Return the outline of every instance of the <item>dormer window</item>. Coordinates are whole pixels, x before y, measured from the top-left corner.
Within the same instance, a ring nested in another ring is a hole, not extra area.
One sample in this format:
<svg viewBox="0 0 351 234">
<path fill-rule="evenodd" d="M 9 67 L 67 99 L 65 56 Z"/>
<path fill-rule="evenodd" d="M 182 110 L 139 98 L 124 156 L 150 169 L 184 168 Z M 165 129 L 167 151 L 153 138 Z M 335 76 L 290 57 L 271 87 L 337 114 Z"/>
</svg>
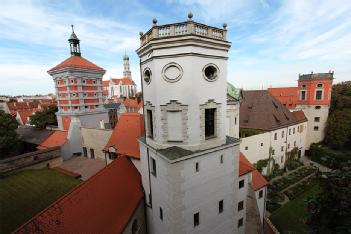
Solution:
<svg viewBox="0 0 351 234">
<path fill-rule="evenodd" d="M 71 78 L 70 83 L 73 84 L 74 82 L 73 78 L 72 80 Z"/>
<path fill-rule="evenodd" d="M 323 86 L 323 84 L 319 83 L 321 84 L 317 84 L 318 89 L 319 88 L 322 88 Z"/>
</svg>

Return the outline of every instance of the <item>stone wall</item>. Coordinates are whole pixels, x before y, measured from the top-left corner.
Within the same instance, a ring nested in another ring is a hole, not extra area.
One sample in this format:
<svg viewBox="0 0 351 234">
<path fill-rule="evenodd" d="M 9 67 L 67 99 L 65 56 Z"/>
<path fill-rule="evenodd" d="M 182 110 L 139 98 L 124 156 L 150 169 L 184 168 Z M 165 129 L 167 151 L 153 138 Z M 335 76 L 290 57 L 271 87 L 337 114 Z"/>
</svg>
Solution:
<svg viewBox="0 0 351 234">
<path fill-rule="evenodd" d="M 0 161 L 0 173 L 2 174 L 11 172 L 16 171 L 22 169 L 36 169 L 43 168 L 47 166 L 52 167 L 60 165 L 62 162 L 60 147 L 53 147 L 53 148 L 41 150 L 36 151 L 1 160 Z"/>
</svg>

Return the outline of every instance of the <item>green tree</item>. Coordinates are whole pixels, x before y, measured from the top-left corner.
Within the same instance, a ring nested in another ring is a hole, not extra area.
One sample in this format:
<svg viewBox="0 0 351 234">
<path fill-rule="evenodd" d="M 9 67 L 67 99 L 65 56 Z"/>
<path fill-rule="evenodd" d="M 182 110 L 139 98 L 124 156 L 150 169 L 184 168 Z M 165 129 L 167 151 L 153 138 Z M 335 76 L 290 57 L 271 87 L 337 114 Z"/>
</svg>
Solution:
<svg viewBox="0 0 351 234">
<path fill-rule="evenodd" d="M 46 128 L 47 125 L 57 125 L 57 121 L 55 113 L 58 111 L 56 110 L 58 110 L 56 105 L 52 105 L 42 110 L 44 111 L 39 111 L 30 117 L 30 124 L 35 126 L 39 128 Z"/>
<path fill-rule="evenodd" d="M 327 123 L 326 136 L 324 141 L 327 146 L 331 148 L 336 149 L 351 149 L 351 81 L 345 81 L 347 82 L 342 82 L 333 86 L 332 90 L 331 105 L 330 111 Z"/>
<path fill-rule="evenodd" d="M 348 166 L 344 167 L 340 170 L 335 170 L 329 173 L 326 173 L 320 176 L 320 184 L 321 192 L 314 198 L 310 198 L 307 202 L 307 213 L 306 222 L 311 229 L 313 233 L 351 233 L 351 168 L 351 164 L 349 161 Z"/>
<path fill-rule="evenodd" d="M 9 114 L 7 114 L 3 111 L 1 109 L 0 114 L 0 158 L 4 158 L 13 155 L 13 151 L 17 150 L 20 143 L 17 133 L 14 131 L 17 129 L 18 125 L 17 121 Z"/>
</svg>

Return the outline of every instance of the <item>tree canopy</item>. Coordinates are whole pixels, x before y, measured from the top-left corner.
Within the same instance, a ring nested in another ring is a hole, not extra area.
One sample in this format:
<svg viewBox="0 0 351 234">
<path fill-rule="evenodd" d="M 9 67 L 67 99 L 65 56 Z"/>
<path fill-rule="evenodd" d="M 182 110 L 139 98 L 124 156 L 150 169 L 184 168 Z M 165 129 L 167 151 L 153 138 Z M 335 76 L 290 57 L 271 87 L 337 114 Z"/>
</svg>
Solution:
<svg viewBox="0 0 351 234">
<path fill-rule="evenodd" d="M 47 125 L 57 125 L 57 119 L 55 114 L 57 111 L 58 110 L 56 105 L 52 105 L 42 110 L 44 111 L 39 111 L 30 117 L 30 124 L 33 125 L 38 128 L 46 128 Z"/>
<path fill-rule="evenodd" d="M 335 170 L 329 173 L 326 173 L 320 176 L 320 186 L 321 192 L 314 198 L 310 198 L 307 202 L 307 215 L 306 222 L 312 230 L 312 233 L 350 233 L 351 229 L 351 199 L 350 201 L 351 193 L 351 164 L 349 161 L 348 165 L 339 170 Z"/>
<path fill-rule="evenodd" d="M 17 133 L 14 131 L 17 129 L 18 125 L 17 121 L 9 114 L 8 114 L 1 110 L 0 113 L 0 158 L 4 158 L 9 156 L 16 149 L 20 143 Z"/>
<path fill-rule="evenodd" d="M 342 82 L 333 86 L 332 91 L 331 102 L 331 106 L 327 124 L 325 142 L 328 147 L 335 149 L 351 149 L 351 81 L 345 81 L 347 82 Z"/>
</svg>

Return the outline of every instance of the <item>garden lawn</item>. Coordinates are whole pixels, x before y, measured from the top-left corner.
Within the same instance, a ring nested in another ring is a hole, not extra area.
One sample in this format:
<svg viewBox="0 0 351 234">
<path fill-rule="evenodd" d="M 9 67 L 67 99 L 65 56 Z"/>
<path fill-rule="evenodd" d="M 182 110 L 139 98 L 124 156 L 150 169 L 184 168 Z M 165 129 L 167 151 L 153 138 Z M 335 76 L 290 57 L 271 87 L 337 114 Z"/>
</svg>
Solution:
<svg viewBox="0 0 351 234">
<path fill-rule="evenodd" d="M 306 233 L 306 225 L 302 222 L 306 214 L 306 207 L 304 201 L 307 197 L 312 196 L 318 193 L 320 188 L 316 185 L 299 196 L 295 199 L 287 203 L 279 209 L 274 212 L 270 217 L 271 221 L 279 231 L 283 234 L 291 233 L 298 234 Z"/>
<path fill-rule="evenodd" d="M 58 198 L 69 191 L 74 187 L 80 183 L 80 180 L 73 178 L 50 169 L 41 169 L 39 170 L 27 170 L 16 173 L 0 179 L 0 233 L 10 233 L 33 216 L 48 206 Z"/>
</svg>

